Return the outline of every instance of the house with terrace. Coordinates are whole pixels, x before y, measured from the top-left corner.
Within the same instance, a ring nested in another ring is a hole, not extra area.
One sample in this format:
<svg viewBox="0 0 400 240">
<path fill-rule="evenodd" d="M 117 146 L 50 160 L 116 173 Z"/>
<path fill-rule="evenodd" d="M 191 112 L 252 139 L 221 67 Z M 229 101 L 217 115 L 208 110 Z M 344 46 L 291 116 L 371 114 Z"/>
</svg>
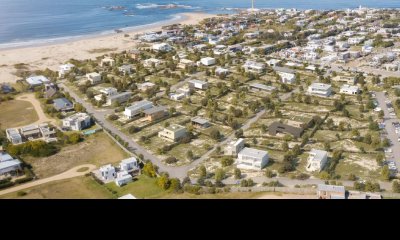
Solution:
<svg viewBox="0 0 400 240">
<path fill-rule="evenodd" d="M 308 88 L 308 94 L 323 97 L 329 97 L 332 93 L 332 88 L 330 84 L 318 83 L 312 83 Z"/>
<path fill-rule="evenodd" d="M 295 71 L 291 69 L 283 67 L 274 67 L 273 70 L 280 76 L 282 83 L 289 84 L 294 84 L 296 80 L 296 78 Z"/>
</svg>

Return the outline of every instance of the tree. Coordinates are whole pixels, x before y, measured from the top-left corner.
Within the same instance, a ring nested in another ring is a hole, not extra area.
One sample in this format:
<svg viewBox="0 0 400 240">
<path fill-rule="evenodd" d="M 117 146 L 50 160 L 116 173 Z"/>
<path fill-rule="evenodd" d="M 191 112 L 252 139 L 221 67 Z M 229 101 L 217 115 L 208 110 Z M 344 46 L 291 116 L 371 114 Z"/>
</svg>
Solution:
<svg viewBox="0 0 400 240">
<path fill-rule="evenodd" d="M 237 179 L 241 179 L 241 170 L 237 168 L 235 168 L 234 171 L 234 178 Z"/>
<path fill-rule="evenodd" d="M 235 132 L 235 136 L 236 138 L 240 138 L 243 137 L 243 131 L 244 130 L 240 129 Z"/>
<path fill-rule="evenodd" d="M 390 179 L 390 173 L 389 169 L 387 165 L 386 165 L 382 168 L 381 172 L 381 176 L 383 180 L 389 181 Z"/>
<path fill-rule="evenodd" d="M 186 154 L 186 155 L 189 160 L 193 160 L 194 159 L 194 155 L 192 150 L 188 150 Z"/>
<path fill-rule="evenodd" d="M 397 181 L 393 181 L 392 186 L 392 191 L 395 193 L 400 193 L 400 186 L 399 181 L 395 180 Z"/>
<path fill-rule="evenodd" d="M 187 184 L 190 184 L 191 182 L 190 178 L 187 176 L 182 180 L 182 181 L 181 185 L 184 186 Z"/>
<path fill-rule="evenodd" d="M 199 177 L 207 177 L 207 171 L 204 165 L 202 165 L 201 167 L 200 165 L 199 172 Z"/>
<path fill-rule="evenodd" d="M 143 174 L 144 174 L 152 178 L 153 178 L 157 176 L 154 166 L 152 163 L 153 162 L 147 162 L 144 166 L 142 170 Z"/>
<path fill-rule="evenodd" d="M 331 149 L 331 147 L 330 142 L 326 141 L 324 143 L 324 150 L 326 151 L 330 151 Z"/>
<path fill-rule="evenodd" d="M 218 181 L 222 181 L 225 177 L 225 171 L 221 168 L 220 168 L 216 170 L 215 173 L 215 180 Z"/>
<path fill-rule="evenodd" d="M 265 176 L 269 178 L 275 177 L 274 176 L 273 170 L 272 172 L 270 169 L 269 170 L 268 168 L 265 172 Z"/>
<path fill-rule="evenodd" d="M 330 174 L 328 172 L 324 171 L 323 171 L 319 173 L 319 177 L 324 180 L 326 180 L 330 179 Z"/>
<path fill-rule="evenodd" d="M 81 105 L 83 104 L 77 103 L 74 105 L 74 110 L 77 112 L 84 112 L 84 107 Z"/>
<path fill-rule="evenodd" d="M 221 161 L 221 165 L 224 167 L 230 166 L 232 165 L 234 161 L 232 157 L 228 156 L 226 156 L 222 158 Z"/>
<path fill-rule="evenodd" d="M 376 161 L 379 166 L 382 166 L 384 158 L 384 154 L 382 153 L 378 153 L 376 157 Z"/>
<path fill-rule="evenodd" d="M 180 180 L 177 178 L 174 178 L 170 179 L 170 184 L 169 189 L 173 190 L 175 192 L 182 192 L 182 186 Z"/>
<path fill-rule="evenodd" d="M 167 175 L 165 174 L 161 175 L 161 176 L 157 178 L 156 182 L 159 187 L 160 187 L 164 190 L 165 190 L 169 189 L 170 185 L 170 181 Z"/>
<path fill-rule="evenodd" d="M 68 142 L 72 144 L 75 144 L 81 141 L 82 137 L 81 139 L 81 134 L 79 133 L 73 133 L 71 134 L 70 134 L 68 138 Z"/>
<path fill-rule="evenodd" d="M 214 129 L 211 130 L 210 133 L 211 138 L 215 140 L 219 140 L 221 137 L 220 131 L 219 130 L 214 128 Z"/>
<path fill-rule="evenodd" d="M 352 181 L 356 181 L 357 179 L 356 175 L 352 173 L 350 175 L 349 173 L 348 180 Z"/>
<path fill-rule="evenodd" d="M 282 151 L 284 152 L 288 152 L 289 148 L 289 147 L 287 142 L 283 142 L 281 148 L 282 146 Z"/>
</svg>

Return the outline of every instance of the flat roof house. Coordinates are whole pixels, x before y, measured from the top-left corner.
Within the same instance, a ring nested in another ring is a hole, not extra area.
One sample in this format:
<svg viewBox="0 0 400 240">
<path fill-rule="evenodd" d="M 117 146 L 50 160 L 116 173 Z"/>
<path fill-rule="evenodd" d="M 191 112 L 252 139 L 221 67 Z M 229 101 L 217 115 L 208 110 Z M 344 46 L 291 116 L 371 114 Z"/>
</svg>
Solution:
<svg viewBox="0 0 400 240">
<path fill-rule="evenodd" d="M 257 83 L 251 83 L 253 84 L 249 84 L 250 90 L 254 92 L 257 91 L 264 91 L 271 92 L 275 90 L 277 88 L 273 86 L 268 86 L 263 84 Z"/>
<path fill-rule="evenodd" d="M 134 157 L 130 157 L 132 158 L 125 159 L 121 161 L 120 166 L 119 166 L 121 171 L 125 171 L 129 173 L 132 172 L 139 170 L 139 167 L 137 159 Z"/>
<path fill-rule="evenodd" d="M 330 185 L 322 184 L 318 184 L 317 193 L 318 200 L 319 199 L 345 199 L 346 192 L 344 186 Z"/>
<path fill-rule="evenodd" d="M 206 66 L 210 66 L 215 64 L 216 63 L 216 59 L 211 57 L 204 57 L 206 58 L 201 58 L 200 62 L 202 62 L 200 63 Z"/>
<path fill-rule="evenodd" d="M 333 81 L 340 82 L 344 82 L 350 85 L 354 85 L 356 81 L 356 77 L 355 76 L 347 75 L 337 75 L 337 76 L 332 78 Z"/>
<path fill-rule="evenodd" d="M 196 127 L 203 128 L 208 128 L 210 126 L 210 122 L 208 120 L 197 116 L 197 117 L 192 118 L 191 121 L 192 125 Z"/>
<path fill-rule="evenodd" d="M 294 84 L 296 80 L 296 78 L 295 71 L 291 69 L 283 67 L 273 67 L 274 70 L 281 78 L 282 83 L 289 84 Z"/>
<path fill-rule="evenodd" d="M 19 144 L 23 142 L 22 139 L 22 137 L 18 130 L 14 128 L 9 128 L 11 129 L 6 129 L 6 135 L 8 140 L 13 144 Z"/>
<path fill-rule="evenodd" d="M 311 172 L 316 171 L 321 171 L 324 167 L 327 161 L 328 157 L 328 155 L 326 151 L 313 149 L 309 152 L 308 162 L 307 165 L 306 170 Z"/>
<path fill-rule="evenodd" d="M 156 120 L 161 119 L 165 117 L 169 114 L 166 107 L 162 106 L 157 106 L 155 107 L 154 107 L 147 109 L 143 111 L 145 115 L 146 120 L 151 122 Z"/>
<path fill-rule="evenodd" d="M 20 160 L 12 158 L 9 154 L 1 152 L 0 153 L 0 175 L 11 174 L 17 173 L 22 170 L 22 163 Z"/>
<path fill-rule="evenodd" d="M 238 168 L 247 169 L 260 170 L 266 166 L 268 162 L 269 158 L 268 153 L 269 152 L 251 148 L 245 148 L 239 152 L 238 155 L 237 162 L 237 166 Z"/>
<path fill-rule="evenodd" d="M 208 82 L 203 81 L 199 80 L 189 80 L 188 82 L 189 88 L 193 89 L 193 88 L 197 89 L 204 90 L 208 88 Z"/>
<path fill-rule="evenodd" d="M 253 61 L 246 61 L 246 62 L 243 66 L 246 72 L 260 73 L 264 72 L 266 68 L 265 64 Z"/>
<path fill-rule="evenodd" d="M 60 65 L 59 70 L 59 77 L 61 78 L 65 76 L 65 74 L 69 73 L 73 68 L 74 67 L 76 67 L 73 64 L 67 63 L 68 64 Z"/>
<path fill-rule="evenodd" d="M 162 60 L 157 59 L 153 58 L 148 59 L 144 60 L 143 65 L 148 68 L 152 67 L 154 64 L 154 67 L 158 67 L 162 65 L 163 63 L 164 65 L 164 61 Z"/>
<path fill-rule="evenodd" d="M 154 106 L 153 103 L 147 100 L 143 100 L 133 104 L 132 106 L 128 107 L 125 108 L 124 115 L 128 118 L 130 119 L 139 114 L 144 110 L 152 108 Z"/>
<path fill-rule="evenodd" d="M 47 97 L 47 99 L 52 97 L 57 93 L 58 89 L 57 85 L 56 85 L 53 83 L 46 83 L 44 86 L 44 95 L 46 99 Z"/>
<path fill-rule="evenodd" d="M 49 82 L 51 81 L 44 76 L 40 75 L 41 76 L 32 76 L 27 78 L 26 81 L 30 86 L 30 87 L 34 87 L 42 85 L 47 83 L 51 83 Z"/>
<path fill-rule="evenodd" d="M 101 67 L 108 66 L 109 66 L 113 67 L 115 64 L 115 60 L 109 57 L 105 57 L 105 58 L 101 60 Z"/>
<path fill-rule="evenodd" d="M 173 124 L 168 127 L 165 128 L 161 131 L 158 134 L 159 137 L 168 141 L 175 142 L 186 136 L 187 132 L 186 128 L 180 125 L 176 124 Z"/>
<path fill-rule="evenodd" d="M 332 89 L 332 88 L 330 84 L 318 83 L 312 83 L 308 88 L 308 92 L 309 94 L 324 97 L 328 97 L 331 95 Z"/>
<path fill-rule="evenodd" d="M 113 105 L 115 103 L 121 104 L 122 103 L 127 102 L 130 98 L 132 94 L 131 92 L 121 92 L 123 93 L 116 94 L 108 97 L 107 100 L 107 105 Z"/>
<path fill-rule="evenodd" d="M 279 122 L 274 122 L 269 126 L 268 130 L 270 135 L 275 135 L 278 133 L 287 133 L 297 138 L 301 137 L 302 134 L 305 128 L 293 126 Z"/>
<path fill-rule="evenodd" d="M 131 175 L 126 171 L 122 171 L 117 173 L 117 176 L 115 180 L 115 184 L 120 187 L 127 184 L 133 180 L 132 175 Z"/>
<path fill-rule="evenodd" d="M 160 44 L 155 44 L 152 46 L 153 50 L 158 51 L 164 52 L 168 52 L 172 50 L 173 49 L 172 46 L 168 45 L 170 44 L 164 43 L 158 43 Z"/>
<path fill-rule="evenodd" d="M 68 99 L 64 98 L 53 99 L 53 104 L 54 108 L 58 111 L 69 111 L 74 109 L 74 104 L 69 101 Z"/>
<path fill-rule="evenodd" d="M 342 93 L 350 95 L 356 95 L 360 93 L 360 90 L 358 86 L 351 86 L 346 84 L 344 85 L 340 88 L 340 93 Z"/>
<path fill-rule="evenodd" d="M 100 82 L 101 82 L 101 76 L 100 74 L 96 72 L 94 72 L 86 74 L 87 79 L 91 82 L 92 85 L 94 85 Z"/>
<path fill-rule="evenodd" d="M 106 181 L 113 180 L 117 177 L 116 172 L 115 167 L 114 167 L 110 164 L 100 167 L 99 171 L 100 171 L 101 178 Z"/>
<path fill-rule="evenodd" d="M 219 76 L 220 75 L 227 75 L 231 72 L 229 70 L 221 67 L 217 67 L 215 71 L 215 74 Z"/>
<path fill-rule="evenodd" d="M 240 138 L 236 140 L 233 140 L 229 143 L 227 145 L 224 150 L 224 154 L 227 155 L 231 155 L 236 156 L 244 147 L 245 142 L 244 139 Z"/>
<path fill-rule="evenodd" d="M 119 67 L 118 66 L 118 71 L 125 75 L 127 75 L 131 74 L 132 66 L 133 65 L 123 65 Z"/>
<path fill-rule="evenodd" d="M 21 134 L 25 139 L 32 140 L 36 139 L 41 137 L 41 132 L 38 126 L 39 125 L 28 125 L 30 126 L 25 126 L 19 129 Z"/>
<path fill-rule="evenodd" d="M 87 113 L 82 113 L 80 112 L 63 119 L 62 124 L 62 128 L 75 131 L 80 131 L 91 126 L 92 123 L 91 118 Z"/>
</svg>

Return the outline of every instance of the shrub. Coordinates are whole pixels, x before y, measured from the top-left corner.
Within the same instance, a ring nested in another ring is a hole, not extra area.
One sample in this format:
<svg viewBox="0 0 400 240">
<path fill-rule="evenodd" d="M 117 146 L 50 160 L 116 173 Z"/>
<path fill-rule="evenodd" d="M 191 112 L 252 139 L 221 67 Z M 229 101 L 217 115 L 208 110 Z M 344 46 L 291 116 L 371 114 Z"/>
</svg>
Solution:
<svg viewBox="0 0 400 240">
<path fill-rule="evenodd" d="M 27 192 L 22 191 L 18 191 L 17 194 L 18 197 L 21 197 L 27 195 Z"/>
<path fill-rule="evenodd" d="M 200 188 L 200 186 L 192 185 L 185 185 L 184 187 L 184 191 L 189 193 L 191 194 L 200 195 L 201 186 Z"/>
<path fill-rule="evenodd" d="M 169 158 L 165 159 L 165 162 L 168 164 L 173 164 L 177 162 L 179 162 L 177 161 L 179 160 L 174 157 L 167 157 Z"/>
<path fill-rule="evenodd" d="M 234 161 L 232 157 L 226 156 L 222 158 L 221 161 L 221 165 L 224 167 L 230 166 L 232 165 Z"/>
</svg>

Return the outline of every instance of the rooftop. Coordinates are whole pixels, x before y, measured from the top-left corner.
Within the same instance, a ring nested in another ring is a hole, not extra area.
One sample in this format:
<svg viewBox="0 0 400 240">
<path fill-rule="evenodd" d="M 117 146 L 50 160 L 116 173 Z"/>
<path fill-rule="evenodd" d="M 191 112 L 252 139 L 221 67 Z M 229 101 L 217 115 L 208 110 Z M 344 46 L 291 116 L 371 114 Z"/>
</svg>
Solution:
<svg viewBox="0 0 400 240">
<path fill-rule="evenodd" d="M 181 130 L 186 129 L 186 128 L 180 125 L 176 124 L 171 124 L 170 126 L 165 128 L 166 129 L 172 131 L 177 131 Z"/>
<path fill-rule="evenodd" d="M 249 156 L 255 158 L 262 158 L 266 155 L 268 155 L 268 153 L 267 151 L 257 150 L 259 149 L 247 148 L 247 147 L 243 149 L 239 154 Z"/>
<path fill-rule="evenodd" d="M 147 115 L 148 115 L 158 112 L 162 111 L 166 111 L 167 108 L 163 106 L 157 106 L 153 107 L 149 109 L 144 110 L 143 112 Z"/>
<path fill-rule="evenodd" d="M 314 89 L 324 90 L 327 90 L 331 88 L 331 85 L 330 84 L 318 83 L 313 83 L 309 86 Z"/>
<path fill-rule="evenodd" d="M 312 149 L 310 152 L 310 158 L 312 155 L 314 161 L 315 160 L 322 160 L 326 155 L 327 157 L 327 152 L 322 150 L 320 150 Z"/>
<path fill-rule="evenodd" d="M 294 74 L 296 72 L 293 70 L 288 68 L 282 67 L 274 67 L 274 69 L 273 67 L 274 71 L 288 73 Z"/>
</svg>

